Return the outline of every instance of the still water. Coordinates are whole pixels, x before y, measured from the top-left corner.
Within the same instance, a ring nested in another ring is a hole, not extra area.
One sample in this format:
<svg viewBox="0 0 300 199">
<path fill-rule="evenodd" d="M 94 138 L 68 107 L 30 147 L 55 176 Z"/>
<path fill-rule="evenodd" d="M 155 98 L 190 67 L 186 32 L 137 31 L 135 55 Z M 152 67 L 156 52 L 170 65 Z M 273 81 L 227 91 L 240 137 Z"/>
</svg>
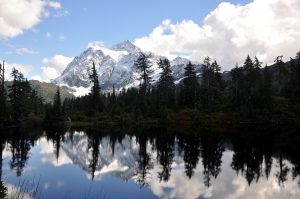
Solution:
<svg viewBox="0 0 300 199">
<path fill-rule="evenodd" d="M 265 136 L 226 136 L 215 133 L 207 133 L 194 135 L 190 134 L 166 133 L 154 130 L 142 133 L 101 133 L 88 130 L 80 131 L 75 130 L 57 131 L 33 130 L 29 132 L 10 131 L 1 133 L 1 178 L 10 195 L 22 189 L 24 198 L 44 198 L 48 199 L 70 198 L 74 199 L 93 198 L 119 199 L 124 198 L 180 198 L 184 199 L 203 198 L 226 198 L 230 199 L 243 198 L 270 198 L 275 199 L 289 198 L 300 198 L 300 163 L 299 146 L 296 138 L 288 137 L 289 142 L 283 141 L 280 136 L 275 137 Z"/>
</svg>

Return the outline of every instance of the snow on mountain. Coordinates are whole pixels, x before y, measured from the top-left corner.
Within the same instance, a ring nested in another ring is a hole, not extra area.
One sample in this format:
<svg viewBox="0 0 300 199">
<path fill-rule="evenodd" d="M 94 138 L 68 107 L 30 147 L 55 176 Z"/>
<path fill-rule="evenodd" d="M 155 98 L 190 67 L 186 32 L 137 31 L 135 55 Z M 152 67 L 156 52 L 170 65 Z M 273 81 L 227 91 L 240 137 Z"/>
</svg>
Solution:
<svg viewBox="0 0 300 199">
<path fill-rule="evenodd" d="M 66 68 L 60 76 L 54 80 L 54 83 L 61 85 L 67 85 L 73 88 L 82 87 L 86 88 L 90 87 L 89 72 L 94 61 L 98 74 L 101 87 L 104 91 L 112 89 L 113 84 L 118 89 L 136 87 L 141 83 L 139 79 L 139 74 L 134 65 L 135 61 L 142 52 L 139 48 L 129 41 L 126 41 L 115 45 L 110 48 L 107 48 L 100 45 L 98 46 L 91 46 L 80 55 L 75 57 L 71 63 Z M 189 61 L 188 59 L 178 57 L 171 61 L 171 65 L 174 78 L 178 82 L 182 79 L 184 72 L 184 68 Z M 157 64 L 160 58 L 165 58 L 149 52 L 143 52 L 149 56 L 149 59 L 152 63 L 152 68 L 153 72 L 152 77 L 154 84 L 159 78 L 161 70 Z M 201 65 L 197 63 L 196 68 L 198 74 L 201 69 Z"/>
<path fill-rule="evenodd" d="M 69 134 L 65 135 L 64 140 L 61 144 L 61 153 L 65 154 L 64 160 L 67 160 L 67 163 L 71 162 L 74 164 L 79 166 L 82 170 L 86 172 L 88 178 L 91 178 L 93 172 L 94 174 L 95 179 L 99 178 L 102 174 L 109 173 L 117 177 L 126 181 L 131 180 L 136 181 L 137 177 L 138 162 L 140 158 L 139 152 L 140 148 L 136 137 L 132 137 L 128 135 L 124 136 L 123 140 L 118 140 L 113 146 L 109 137 L 104 137 L 100 140 L 98 148 L 100 153 L 97 154 L 97 161 L 95 165 L 95 170 L 93 171 L 91 167 L 91 162 L 94 162 L 94 158 L 92 146 L 90 145 L 88 136 L 82 132 L 75 132 L 73 135 Z M 150 171 L 152 176 L 157 176 L 157 169 L 161 168 L 157 159 L 157 152 L 153 151 L 153 147 L 148 141 L 146 150 L 150 158 L 150 161 L 154 163 L 154 168 Z M 181 165 L 183 165 L 184 161 L 181 153 L 180 155 L 176 149 L 174 152 L 174 158 L 172 168 L 176 169 Z"/>
</svg>

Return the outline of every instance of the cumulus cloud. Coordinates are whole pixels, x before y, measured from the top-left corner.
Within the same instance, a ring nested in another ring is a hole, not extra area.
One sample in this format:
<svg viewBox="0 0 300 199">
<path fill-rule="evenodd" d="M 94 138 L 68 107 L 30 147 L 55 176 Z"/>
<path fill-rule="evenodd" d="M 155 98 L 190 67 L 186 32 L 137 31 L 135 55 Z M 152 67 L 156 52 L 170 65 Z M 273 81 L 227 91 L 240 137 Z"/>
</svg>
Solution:
<svg viewBox="0 0 300 199">
<path fill-rule="evenodd" d="M 202 26 L 190 20 L 173 23 L 169 20 L 165 20 L 151 32 L 148 36 L 136 39 L 134 43 L 142 49 L 173 58 L 173 52 L 180 53 L 190 53 L 192 60 L 202 61 L 206 56 L 210 56 L 218 60 L 222 65 L 225 70 L 230 69 L 235 66 L 236 62 L 242 64 L 245 58 L 249 54 L 252 56 L 256 55 L 267 64 L 271 64 L 276 56 L 283 55 L 287 58 L 294 57 L 296 52 L 299 51 L 300 41 L 298 38 L 300 37 L 300 5 L 299 0 L 256 0 L 246 5 L 237 5 L 226 2 L 222 3 L 205 18 Z"/>
<path fill-rule="evenodd" d="M 0 1 L 0 25 L 1 29 L 0 34 L 0 39 L 4 39 L 11 38 L 17 36 L 21 34 L 26 30 L 31 29 L 35 25 L 41 22 L 43 18 L 49 15 L 49 12 L 47 11 L 47 7 L 50 7 L 54 9 L 60 9 L 61 7 L 60 3 L 51 1 L 37 0 L 12 0 L 6 1 L 2 0 L 4 1 Z"/>
<path fill-rule="evenodd" d="M 23 74 L 26 78 L 28 74 L 32 71 L 33 67 L 34 66 L 29 65 L 25 65 L 13 63 L 5 63 L 5 77 L 7 80 L 11 80 L 11 76 L 10 75 L 11 73 L 13 68 L 17 69 L 19 72 L 23 73 Z"/>
<path fill-rule="evenodd" d="M 42 60 L 44 66 L 40 68 L 42 69 L 42 71 L 41 75 L 33 76 L 32 79 L 48 82 L 52 79 L 54 79 L 60 75 L 66 67 L 73 59 L 72 57 L 69 57 L 61 55 L 55 55 L 54 57 L 50 58 L 44 58 L 43 61 Z"/>
</svg>

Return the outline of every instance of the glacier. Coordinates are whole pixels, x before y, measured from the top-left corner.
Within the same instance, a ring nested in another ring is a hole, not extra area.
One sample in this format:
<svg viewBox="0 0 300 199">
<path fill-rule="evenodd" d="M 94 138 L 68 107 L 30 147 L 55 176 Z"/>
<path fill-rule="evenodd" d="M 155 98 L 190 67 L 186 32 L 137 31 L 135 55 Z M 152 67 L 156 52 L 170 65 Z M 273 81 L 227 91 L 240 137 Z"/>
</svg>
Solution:
<svg viewBox="0 0 300 199">
<path fill-rule="evenodd" d="M 139 57 L 140 53 L 145 53 L 149 58 L 152 64 L 153 75 L 152 75 L 153 85 L 159 80 L 161 70 L 158 66 L 159 59 L 163 59 L 165 57 L 149 52 L 144 52 L 128 40 L 121 43 L 116 44 L 108 48 L 101 46 L 91 46 L 71 61 L 60 76 L 53 80 L 53 83 L 60 85 L 66 85 L 75 90 L 74 95 L 86 94 L 91 85 L 89 78 L 89 72 L 94 61 L 97 70 L 102 91 L 110 91 L 114 85 L 117 90 L 126 89 L 133 87 L 137 87 L 140 85 L 139 74 L 134 65 L 135 60 Z M 181 57 L 177 57 L 170 62 L 175 83 L 180 83 L 184 75 L 184 68 L 190 60 Z M 202 65 L 199 63 L 194 63 L 197 74 L 201 74 Z M 84 90 L 86 92 L 79 92 Z"/>
</svg>

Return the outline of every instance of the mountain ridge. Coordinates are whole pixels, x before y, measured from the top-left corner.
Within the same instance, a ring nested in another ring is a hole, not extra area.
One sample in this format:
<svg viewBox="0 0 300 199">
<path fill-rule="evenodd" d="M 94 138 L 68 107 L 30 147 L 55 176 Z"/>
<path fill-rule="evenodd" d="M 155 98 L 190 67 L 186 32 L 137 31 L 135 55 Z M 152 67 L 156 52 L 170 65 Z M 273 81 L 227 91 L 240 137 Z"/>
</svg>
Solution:
<svg viewBox="0 0 300 199">
<path fill-rule="evenodd" d="M 95 63 L 99 78 L 100 85 L 103 91 L 112 89 L 113 85 L 118 89 L 136 87 L 140 84 L 139 74 L 134 65 L 135 61 L 141 53 L 145 53 L 149 58 L 152 64 L 152 68 L 154 72 L 152 75 L 153 83 L 157 82 L 159 78 L 161 70 L 158 66 L 159 59 L 164 58 L 164 56 L 156 55 L 150 52 L 144 52 L 138 47 L 128 40 L 117 44 L 116 44 L 108 48 L 98 45 L 90 46 L 78 56 L 75 57 L 68 65 L 61 75 L 51 82 L 60 85 L 67 85 L 71 87 L 81 87 L 88 88 L 91 84 L 89 80 L 89 72 L 92 66 L 93 62 Z M 181 57 L 177 57 L 170 61 L 173 74 L 176 83 L 180 82 L 183 77 L 185 64 L 186 65 L 190 60 Z M 197 73 L 201 73 L 202 64 L 195 63 L 195 68 Z"/>
</svg>

